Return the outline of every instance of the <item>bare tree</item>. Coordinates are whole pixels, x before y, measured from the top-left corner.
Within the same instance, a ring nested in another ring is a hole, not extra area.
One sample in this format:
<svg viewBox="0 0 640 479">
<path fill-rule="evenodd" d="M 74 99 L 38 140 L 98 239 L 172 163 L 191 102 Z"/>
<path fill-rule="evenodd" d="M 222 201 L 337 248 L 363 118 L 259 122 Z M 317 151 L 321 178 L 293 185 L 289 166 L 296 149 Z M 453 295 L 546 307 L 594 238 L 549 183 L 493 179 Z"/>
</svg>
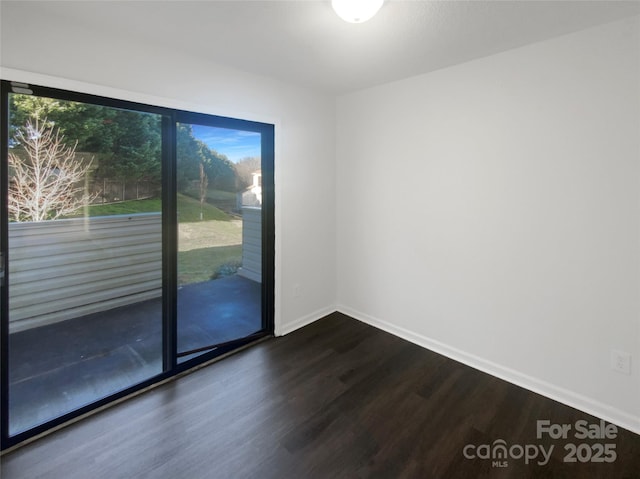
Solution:
<svg viewBox="0 0 640 479">
<path fill-rule="evenodd" d="M 89 194 L 86 187 L 87 174 L 92 164 L 83 164 L 75 155 L 76 144 L 70 148 L 63 143 L 64 137 L 52 128 L 46 127 L 47 123 L 46 119 L 42 121 L 43 127 L 36 118 L 34 123 L 28 121 L 25 128 L 18 130 L 14 139 L 23 147 L 26 154 L 24 160 L 12 152 L 9 156 L 10 179 L 8 208 L 9 214 L 14 221 L 38 221 L 51 220 L 71 214 L 83 206 L 89 204 L 96 196 Z"/>
<path fill-rule="evenodd" d="M 208 177 L 206 173 L 205 174 L 204 164 L 201 162 L 199 166 L 200 174 L 200 181 L 199 185 L 200 195 L 200 220 L 203 221 L 203 208 L 207 197 Z"/>
</svg>

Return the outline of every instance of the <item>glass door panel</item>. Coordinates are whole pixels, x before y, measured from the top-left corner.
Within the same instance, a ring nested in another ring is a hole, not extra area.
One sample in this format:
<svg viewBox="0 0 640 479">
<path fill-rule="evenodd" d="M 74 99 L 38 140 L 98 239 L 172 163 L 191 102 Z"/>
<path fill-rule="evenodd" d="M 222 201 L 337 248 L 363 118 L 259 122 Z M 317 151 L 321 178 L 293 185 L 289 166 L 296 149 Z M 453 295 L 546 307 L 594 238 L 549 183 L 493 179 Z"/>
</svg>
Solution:
<svg viewBox="0 0 640 479">
<path fill-rule="evenodd" d="M 263 330 L 262 299 L 262 226 L 261 135 L 256 132 L 185 123 L 177 123 L 177 175 L 178 261 L 177 329 L 178 363 L 198 355 L 229 344 Z"/>
<path fill-rule="evenodd" d="M 160 374 L 163 369 L 162 329 L 162 258 L 161 115 L 18 93 L 9 93 L 8 214 L 8 400 L 9 434 L 14 435 L 59 417 Z"/>
</svg>

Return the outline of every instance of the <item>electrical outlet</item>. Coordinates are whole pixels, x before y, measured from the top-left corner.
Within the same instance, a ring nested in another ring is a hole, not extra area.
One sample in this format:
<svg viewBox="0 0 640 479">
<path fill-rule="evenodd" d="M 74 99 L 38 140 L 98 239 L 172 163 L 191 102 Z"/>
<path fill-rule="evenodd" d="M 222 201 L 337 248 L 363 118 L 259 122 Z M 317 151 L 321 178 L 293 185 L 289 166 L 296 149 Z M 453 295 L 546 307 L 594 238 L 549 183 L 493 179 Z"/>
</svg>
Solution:
<svg viewBox="0 0 640 479">
<path fill-rule="evenodd" d="M 611 350 L 611 368 L 614 370 L 624 374 L 631 375 L 631 355 L 625 351 Z"/>
<path fill-rule="evenodd" d="M 294 284 L 293 287 L 293 297 L 295 298 L 299 298 L 300 296 L 300 285 L 298 284 Z"/>
</svg>

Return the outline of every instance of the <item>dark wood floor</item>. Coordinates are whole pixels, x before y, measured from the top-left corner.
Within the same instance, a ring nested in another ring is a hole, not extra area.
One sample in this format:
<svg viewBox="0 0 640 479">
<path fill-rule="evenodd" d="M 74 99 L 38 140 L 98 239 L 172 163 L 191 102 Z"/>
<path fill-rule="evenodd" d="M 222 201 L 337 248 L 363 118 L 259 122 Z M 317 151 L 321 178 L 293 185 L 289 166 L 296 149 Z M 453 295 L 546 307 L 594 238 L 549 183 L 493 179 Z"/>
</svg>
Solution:
<svg viewBox="0 0 640 479">
<path fill-rule="evenodd" d="M 597 419 L 443 357 L 337 313 L 285 337 L 266 341 L 3 456 L 2 479 L 197 478 L 490 478 L 640 478 L 640 436 L 619 428 L 617 438 L 576 440 L 571 432 L 567 440 L 536 439 L 536 421 L 547 419 L 553 424 L 598 423 Z M 525 458 L 507 458 L 507 467 L 493 467 L 490 459 L 467 459 L 463 453 L 465 446 L 492 445 L 501 438 L 518 457 L 518 447 L 555 448 L 547 465 L 537 465 L 542 456 L 525 465 Z M 581 457 L 603 444 L 614 444 L 617 459 L 610 463 L 564 463 L 566 443 L 588 444 Z"/>
</svg>

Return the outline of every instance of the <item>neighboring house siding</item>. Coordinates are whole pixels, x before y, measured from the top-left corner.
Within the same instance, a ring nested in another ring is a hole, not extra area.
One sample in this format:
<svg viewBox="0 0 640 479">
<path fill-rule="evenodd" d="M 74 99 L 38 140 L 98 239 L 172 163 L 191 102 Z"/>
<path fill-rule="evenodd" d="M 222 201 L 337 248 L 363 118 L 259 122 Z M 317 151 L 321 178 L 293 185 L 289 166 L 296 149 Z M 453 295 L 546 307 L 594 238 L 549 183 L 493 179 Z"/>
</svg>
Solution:
<svg viewBox="0 0 640 479">
<path fill-rule="evenodd" d="M 162 285 L 162 229 L 160 213 L 153 213 L 50 221 L 31 223 L 10 223 L 9 228 L 10 262 L 9 266 L 10 296 L 9 300 L 11 333 L 150 299 L 160 297 Z"/>
<path fill-rule="evenodd" d="M 254 281 L 261 282 L 262 262 L 261 220 L 262 210 L 258 207 L 242 207 L 243 219 L 243 249 L 242 267 L 239 269 L 238 274 Z"/>
</svg>

